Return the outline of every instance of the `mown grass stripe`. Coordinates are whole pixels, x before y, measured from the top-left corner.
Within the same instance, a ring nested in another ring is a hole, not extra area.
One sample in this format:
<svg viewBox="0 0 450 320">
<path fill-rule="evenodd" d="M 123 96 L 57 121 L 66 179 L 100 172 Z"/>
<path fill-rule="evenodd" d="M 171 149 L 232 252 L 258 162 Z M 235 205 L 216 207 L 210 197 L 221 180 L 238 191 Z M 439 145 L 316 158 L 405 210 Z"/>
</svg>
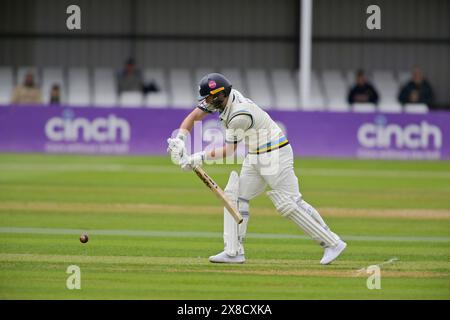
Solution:
<svg viewBox="0 0 450 320">
<path fill-rule="evenodd" d="M 194 231 L 168 231 L 146 230 L 92 230 L 72 229 L 50 228 L 31 228 L 9 227 L 0 227 L 0 233 L 21 234 L 46 234 L 73 235 L 85 232 L 91 235 L 122 236 L 158 237 L 179 238 L 213 238 L 222 237 L 221 233 L 214 232 Z M 349 241 L 382 241 L 411 242 L 450 242 L 450 237 L 418 237 L 396 236 L 373 236 L 343 235 L 342 238 Z M 249 233 L 248 237 L 259 239 L 310 239 L 310 237 L 303 235 L 283 234 L 261 233 Z"/>
<path fill-rule="evenodd" d="M 152 164 L 147 166 L 141 165 L 106 164 L 60 164 L 56 163 L 48 164 L 32 164 L 0 163 L 0 171 L 11 172 L 11 171 L 62 172 L 78 171 L 93 172 L 122 172 L 149 173 L 166 174 L 171 173 L 182 174 L 179 167 L 175 165 L 156 165 Z M 296 173 L 307 176 L 324 176 L 347 177 L 352 176 L 394 178 L 392 177 L 407 178 L 423 178 L 450 179 L 450 172 L 441 170 L 437 171 L 417 170 L 380 170 L 379 168 L 373 169 L 321 168 L 295 168 Z M 208 166 L 208 172 L 219 174 L 228 174 L 232 169 L 228 166 Z"/>
</svg>

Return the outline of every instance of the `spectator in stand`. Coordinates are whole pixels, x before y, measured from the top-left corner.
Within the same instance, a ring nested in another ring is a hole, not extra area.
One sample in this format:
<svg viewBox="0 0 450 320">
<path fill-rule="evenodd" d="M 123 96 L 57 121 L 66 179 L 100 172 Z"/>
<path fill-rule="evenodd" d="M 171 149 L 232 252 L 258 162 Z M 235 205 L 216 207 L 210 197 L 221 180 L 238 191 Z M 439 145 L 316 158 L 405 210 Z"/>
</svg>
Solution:
<svg viewBox="0 0 450 320">
<path fill-rule="evenodd" d="M 430 107 L 433 101 L 433 91 L 429 82 L 425 78 L 420 68 L 415 67 L 412 72 L 412 76 L 411 80 L 404 85 L 401 90 L 399 95 L 399 99 L 400 103 L 404 104 L 409 103 L 422 103 L 426 104 Z"/>
<path fill-rule="evenodd" d="M 356 74 L 356 83 L 350 90 L 348 96 L 348 100 L 349 104 L 358 103 L 372 103 L 377 104 L 379 99 L 378 94 L 373 85 L 368 82 L 365 74 L 364 70 L 358 70 Z"/>
<path fill-rule="evenodd" d="M 125 91 L 143 91 L 143 81 L 141 71 L 137 69 L 135 61 L 133 58 L 129 58 L 126 63 L 124 69 L 120 72 L 118 80 L 118 90 L 119 94 Z"/>
<path fill-rule="evenodd" d="M 136 66 L 135 60 L 133 58 L 129 58 L 126 63 L 124 69 L 120 73 L 118 79 L 118 92 L 119 94 L 126 91 L 140 91 L 144 93 L 144 94 L 152 92 L 158 92 L 159 88 L 157 84 L 152 80 L 149 84 L 144 83 L 142 75 L 140 70 Z"/>
<path fill-rule="evenodd" d="M 12 97 L 12 104 L 42 104 L 42 94 L 40 89 L 35 83 L 34 79 L 34 75 L 32 72 L 28 72 L 25 77 L 24 83 L 21 85 L 19 85 L 14 89 Z"/>
<path fill-rule="evenodd" d="M 59 105 L 61 102 L 61 93 L 59 84 L 53 84 L 53 85 L 50 92 L 50 102 L 48 102 L 52 105 Z"/>
</svg>

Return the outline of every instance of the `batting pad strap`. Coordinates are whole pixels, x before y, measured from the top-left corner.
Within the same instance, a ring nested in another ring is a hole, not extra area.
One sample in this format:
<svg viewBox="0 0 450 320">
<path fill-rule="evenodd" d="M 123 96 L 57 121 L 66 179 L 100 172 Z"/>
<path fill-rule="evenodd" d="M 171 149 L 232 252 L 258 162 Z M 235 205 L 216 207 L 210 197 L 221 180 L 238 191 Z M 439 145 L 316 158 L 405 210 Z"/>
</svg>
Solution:
<svg viewBox="0 0 450 320">
<path fill-rule="evenodd" d="M 249 215 L 249 201 L 243 198 L 239 197 L 238 198 L 237 202 L 238 206 L 238 209 L 242 216 L 244 217 L 248 217 Z"/>
</svg>

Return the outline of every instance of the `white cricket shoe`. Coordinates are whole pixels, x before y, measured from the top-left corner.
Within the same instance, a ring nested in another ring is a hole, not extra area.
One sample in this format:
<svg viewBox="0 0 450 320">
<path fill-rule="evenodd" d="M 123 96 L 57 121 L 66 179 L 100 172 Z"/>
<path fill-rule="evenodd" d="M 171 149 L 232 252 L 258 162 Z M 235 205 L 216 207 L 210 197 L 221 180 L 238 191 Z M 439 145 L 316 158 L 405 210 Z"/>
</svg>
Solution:
<svg viewBox="0 0 450 320">
<path fill-rule="evenodd" d="M 323 257 L 320 262 L 320 264 L 325 265 L 329 264 L 333 261 L 343 252 L 347 245 L 345 242 L 339 239 L 338 243 L 335 247 L 325 248 L 325 251 Z"/>
<path fill-rule="evenodd" d="M 239 254 L 236 256 L 230 256 L 223 251 L 223 252 L 220 253 L 216 255 L 212 256 L 209 257 L 209 261 L 213 263 L 232 263 L 241 264 L 245 262 L 245 257 L 243 254 Z"/>
</svg>

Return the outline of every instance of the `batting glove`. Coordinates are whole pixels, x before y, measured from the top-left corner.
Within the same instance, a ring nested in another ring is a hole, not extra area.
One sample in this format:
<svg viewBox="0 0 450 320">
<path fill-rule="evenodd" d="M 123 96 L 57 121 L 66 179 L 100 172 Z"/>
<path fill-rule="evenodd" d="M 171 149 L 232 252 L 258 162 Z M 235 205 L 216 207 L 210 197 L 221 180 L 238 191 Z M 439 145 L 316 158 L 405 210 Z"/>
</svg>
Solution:
<svg viewBox="0 0 450 320">
<path fill-rule="evenodd" d="M 183 140 L 177 137 L 178 138 L 171 138 L 167 139 L 168 145 L 167 153 L 168 152 L 169 152 L 171 156 L 172 161 L 177 164 L 179 164 L 181 159 L 185 156 L 186 153 L 185 144 Z"/>
<path fill-rule="evenodd" d="M 182 170 L 187 171 L 194 170 L 192 169 L 202 165 L 205 159 L 206 152 L 202 151 L 189 156 L 181 158 L 180 165 L 182 169 Z"/>
</svg>

